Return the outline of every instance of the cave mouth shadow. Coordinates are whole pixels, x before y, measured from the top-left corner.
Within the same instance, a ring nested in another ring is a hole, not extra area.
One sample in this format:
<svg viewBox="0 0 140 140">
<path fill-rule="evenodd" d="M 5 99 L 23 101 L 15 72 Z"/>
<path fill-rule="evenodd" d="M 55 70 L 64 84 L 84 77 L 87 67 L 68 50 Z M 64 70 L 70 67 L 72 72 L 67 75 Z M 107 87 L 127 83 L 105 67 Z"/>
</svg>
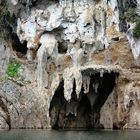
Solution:
<svg viewBox="0 0 140 140">
<path fill-rule="evenodd" d="M 50 123 L 53 129 L 66 128 L 82 128 L 103 129 L 104 127 L 100 122 L 100 111 L 106 101 L 108 97 L 112 92 L 116 84 L 116 79 L 119 75 L 119 73 L 112 72 L 108 73 L 104 73 L 102 77 L 99 72 L 96 73 L 88 75 L 90 76 L 90 82 L 89 89 L 88 93 L 85 94 L 83 84 L 80 94 L 79 98 L 78 99 L 75 91 L 76 87 L 75 81 L 74 80 L 73 87 L 73 91 L 72 93 L 70 102 L 66 101 L 64 97 L 64 81 L 62 80 L 59 85 L 51 101 L 49 111 L 50 121 L 51 119 Z"/>
<path fill-rule="evenodd" d="M 16 55 L 20 58 L 24 57 L 27 53 L 28 48 L 27 47 L 27 41 L 24 41 L 22 44 L 19 39 L 19 38 L 16 33 L 13 33 L 11 36 L 12 48 L 15 53 L 16 51 Z"/>
</svg>

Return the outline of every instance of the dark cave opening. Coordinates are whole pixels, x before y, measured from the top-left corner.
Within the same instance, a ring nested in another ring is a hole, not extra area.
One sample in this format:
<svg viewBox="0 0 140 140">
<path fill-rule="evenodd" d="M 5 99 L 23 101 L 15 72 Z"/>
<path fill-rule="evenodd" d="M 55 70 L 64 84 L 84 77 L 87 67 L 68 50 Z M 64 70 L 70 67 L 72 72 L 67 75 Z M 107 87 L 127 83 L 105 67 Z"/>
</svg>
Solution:
<svg viewBox="0 0 140 140">
<path fill-rule="evenodd" d="M 66 54 L 67 52 L 68 47 L 67 49 L 67 43 L 65 42 L 61 43 L 63 42 L 58 42 L 58 53 L 62 54 Z"/>
<path fill-rule="evenodd" d="M 15 51 L 17 56 L 20 57 L 22 57 L 26 55 L 28 49 L 27 46 L 27 41 L 24 41 L 22 44 L 20 41 L 17 35 L 18 34 L 13 33 L 11 36 L 11 41 L 12 39 L 11 43 L 12 41 L 12 47 L 13 51 Z"/>
<path fill-rule="evenodd" d="M 104 125 L 100 124 L 100 111 L 101 109 L 108 97 L 111 93 L 116 84 L 116 79 L 118 75 L 117 73 L 112 72 L 110 73 L 104 73 L 102 77 L 101 78 L 100 73 L 96 73 L 93 75 L 91 75 L 91 79 L 90 84 L 89 93 L 87 93 L 88 97 L 89 101 L 90 99 L 91 111 L 91 117 L 90 115 L 91 127 L 94 128 L 103 128 L 103 126 Z"/>
<path fill-rule="evenodd" d="M 62 119 L 63 116 L 65 116 L 64 112 L 66 104 L 66 101 L 64 97 L 64 81 L 60 82 L 60 83 L 54 95 L 50 104 L 49 113 L 50 119 L 51 117 L 51 123 L 50 121 L 52 128 L 57 128 L 61 127 L 60 124 L 61 123 L 62 123 L 60 119 L 60 115 Z M 64 118 L 61 120 L 64 121 Z"/>
<path fill-rule="evenodd" d="M 118 73 L 110 72 L 112 73 L 104 73 L 102 77 L 101 76 L 99 72 L 90 75 L 89 74 L 90 78 L 89 92 L 85 94 L 83 86 L 81 91 L 80 96 L 77 100 L 75 89 L 76 86 L 74 81 L 73 86 L 73 93 L 72 93 L 70 102 L 66 101 L 64 97 L 64 81 L 61 82 L 54 95 L 50 104 L 50 110 L 49 110 L 52 128 L 56 129 L 61 128 L 86 128 L 101 129 L 105 127 L 100 123 L 100 111 L 105 102 L 112 91 L 116 84 L 115 82 L 117 77 L 118 77 Z"/>
</svg>

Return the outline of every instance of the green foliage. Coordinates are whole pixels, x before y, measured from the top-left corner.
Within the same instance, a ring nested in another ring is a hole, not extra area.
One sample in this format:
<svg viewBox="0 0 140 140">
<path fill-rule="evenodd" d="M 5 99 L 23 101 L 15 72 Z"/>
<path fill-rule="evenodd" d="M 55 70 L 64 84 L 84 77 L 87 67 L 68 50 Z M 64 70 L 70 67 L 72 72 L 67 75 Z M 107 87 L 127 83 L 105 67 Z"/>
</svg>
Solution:
<svg viewBox="0 0 140 140">
<path fill-rule="evenodd" d="M 137 24 L 136 25 L 134 29 L 133 30 L 133 37 L 138 38 L 140 38 L 140 21 L 139 21 L 135 23 Z"/>
<path fill-rule="evenodd" d="M 134 29 L 133 30 L 133 37 L 138 38 L 140 38 L 140 18 L 136 11 L 136 8 L 130 8 L 126 11 L 128 12 L 125 12 L 124 16 L 119 19 L 124 20 L 128 20 L 126 21 L 136 23 L 136 25 Z"/>
<path fill-rule="evenodd" d="M 6 39 L 10 36 L 9 35 L 12 31 L 13 26 L 16 20 L 15 16 L 14 15 L 10 15 L 10 12 L 8 10 L 8 4 L 7 0 L 3 0 L 0 4 L 0 38 Z"/>
<path fill-rule="evenodd" d="M 125 12 L 125 16 L 124 14 L 126 20 L 130 22 L 137 22 L 139 19 L 138 15 L 135 8 L 130 8 L 126 11 L 128 12 Z"/>
<path fill-rule="evenodd" d="M 15 61 L 11 61 L 9 64 L 6 72 L 8 76 L 9 77 L 13 78 L 14 77 L 18 77 L 18 70 L 20 67 L 21 66 L 20 63 L 19 63 L 14 60 Z"/>
</svg>

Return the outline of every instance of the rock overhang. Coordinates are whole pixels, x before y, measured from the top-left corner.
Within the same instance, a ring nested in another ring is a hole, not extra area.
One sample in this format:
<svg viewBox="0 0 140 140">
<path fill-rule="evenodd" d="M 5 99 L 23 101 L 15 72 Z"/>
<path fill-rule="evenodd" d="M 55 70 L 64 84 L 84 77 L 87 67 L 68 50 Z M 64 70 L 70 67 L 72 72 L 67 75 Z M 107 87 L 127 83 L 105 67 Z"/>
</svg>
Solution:
<svg viewBox="0 0 140 140">
<path fill-rule="evenodd" d="M 96 73 L 111 73 L 112 72 L 117 73 L 121 73 L 122 69 L 120 66 L 114 65 L 88 65 L 90 66 L 81 67 L 80 70 L 82 74 L 88 74 L 88 75 Z"/>
</svg>

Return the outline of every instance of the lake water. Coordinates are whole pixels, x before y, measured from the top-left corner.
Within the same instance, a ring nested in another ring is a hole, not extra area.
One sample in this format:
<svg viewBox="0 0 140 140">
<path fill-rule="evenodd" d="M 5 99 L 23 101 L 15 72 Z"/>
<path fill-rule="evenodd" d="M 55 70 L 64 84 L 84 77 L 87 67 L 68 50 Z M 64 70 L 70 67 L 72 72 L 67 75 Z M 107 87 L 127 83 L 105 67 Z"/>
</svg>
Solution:
<svg viewBox="0 0 140 140">
<path fill-rule="evenodd" d="M 139 131 L 135 130 L 131 131 L 132 130 L 118 131 L 104 131 L 86 130 L 73 130 L 75 131 L 69 130 L 59 130 L 57 131 L 53 130 L 13 130 L 9 131 L 0 131 L 0 140 L 140 140 L 140 129 Z"/>
</svg>

